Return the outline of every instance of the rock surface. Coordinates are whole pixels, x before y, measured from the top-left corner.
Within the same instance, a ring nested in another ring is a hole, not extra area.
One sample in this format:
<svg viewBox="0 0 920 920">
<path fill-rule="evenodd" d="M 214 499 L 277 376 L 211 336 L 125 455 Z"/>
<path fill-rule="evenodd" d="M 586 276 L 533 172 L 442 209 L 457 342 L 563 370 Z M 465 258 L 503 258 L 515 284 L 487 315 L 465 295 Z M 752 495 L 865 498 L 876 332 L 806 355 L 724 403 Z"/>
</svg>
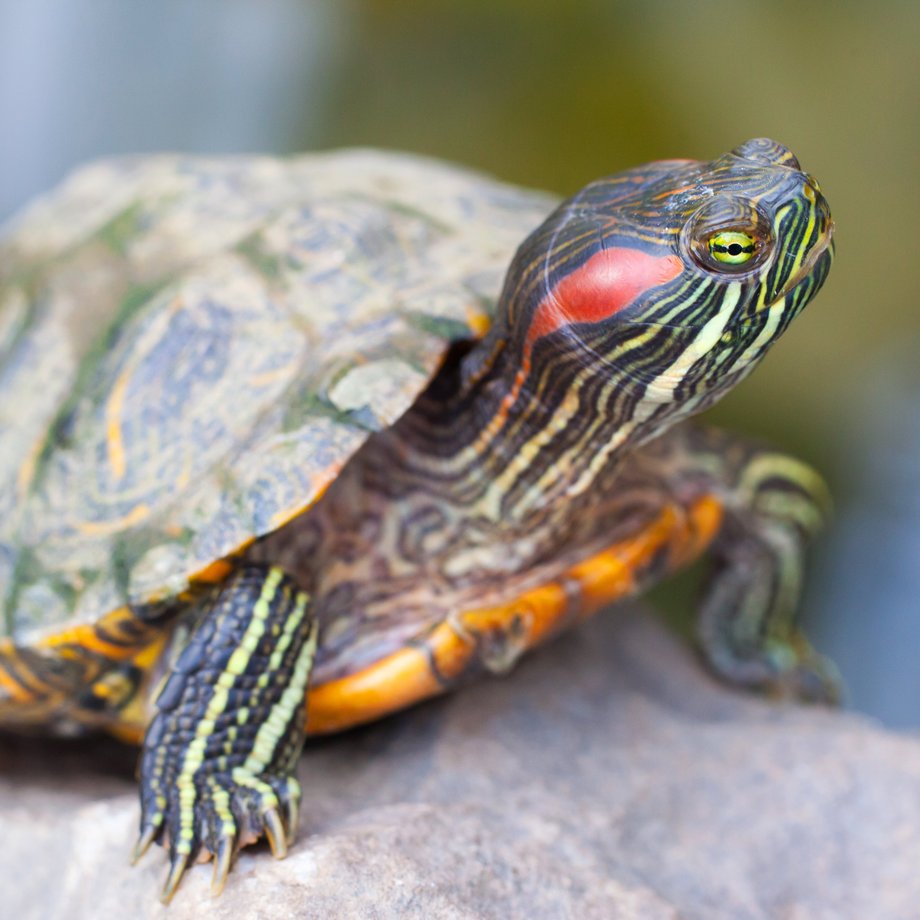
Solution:
<svg viewBox="0 0 920 920">
<path fill-rule="evenodd" d="M 139 813 L 130 775 L 135 754 L 109 742 L 42 743 L 0 739 L 0 915 L 12 918 L 158 917 L 275 918 L 634 918 L 834 920 L 920 918 L 920 739 L 887 733 L 854 716 L 760 701 L 727 691 L 710 680 L 683 647 L 652 620 L 634 611 L 594 621 L 527 659 L 506 680 L 486 679 L 460 693 L 359 731 L 310 744 L 299 769 L 305 790 L 300 837 L 286 861 L 276 862 L 263 847 L 242 854 L 220 899 L 209 898 L 210 867 L 193 867 L 168 910 L 155 899 L 165 871 L 163 855 L 155 850 L 134 870 L 127 865 Z"/>
</svg>

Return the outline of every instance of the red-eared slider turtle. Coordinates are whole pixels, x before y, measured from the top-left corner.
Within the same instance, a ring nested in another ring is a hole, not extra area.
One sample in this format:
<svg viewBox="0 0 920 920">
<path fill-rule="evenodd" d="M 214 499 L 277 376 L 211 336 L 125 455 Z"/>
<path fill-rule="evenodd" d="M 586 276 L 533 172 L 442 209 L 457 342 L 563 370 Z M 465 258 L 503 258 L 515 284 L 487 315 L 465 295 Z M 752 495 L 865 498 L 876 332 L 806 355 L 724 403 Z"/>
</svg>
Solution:
<svg viewBox="0 0 920 920">
<path fill-rule="evenodd" d="M 214 855 L 218 890 L 239 847 L 265 834 L 277 856 L 292 840 L 300 797 L 293 770 L 305 737 L 361 723 L 445 690 L 477 671 L 505 672 L 524 650 L 711 549 L 714 565 L 699 617 L 702 650 L 715 670 L 733 682 L 821 699 L 833 695 L 833 678 L 794 626 L 803 545 L 821 522 L 824 493 L 819 477 L 791 458 L 683 420 L 714 402 L 748 373 L 818 290 L 831 267 L 833 225 L 821 190 L 786 147 L 756 139 L 711 162 L 661 161 L 594 182 L 553 210 L 549 199 L 426 160 L 371 152 L 336 153 L 289 160 L 158 157 L 104 163 L 85 169 L 11 223 L 0 246 L 0 578 L 4 616 L 0 655 L 0 725 L 99 728 L 141 741 L 139 854 L 153 840 L 169 846 L 168 899 L 191 860 Z"/>
</svg>

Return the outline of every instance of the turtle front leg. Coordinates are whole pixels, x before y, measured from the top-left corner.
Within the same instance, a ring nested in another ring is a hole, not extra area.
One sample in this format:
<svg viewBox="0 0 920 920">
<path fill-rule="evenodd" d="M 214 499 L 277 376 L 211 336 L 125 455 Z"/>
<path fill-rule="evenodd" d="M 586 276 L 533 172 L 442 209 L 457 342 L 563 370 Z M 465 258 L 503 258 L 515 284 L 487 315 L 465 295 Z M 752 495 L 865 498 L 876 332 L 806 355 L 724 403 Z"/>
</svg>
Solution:
<svg viewBox="0 0 920 920">
<path fill-rule="evenodd" d="M 746 443 L 717 430 L 687 426 L 674 433 L 673 442 L 685 465 L 670 486 L 679 490 L 707 488 L 721 500 L 724 513 L 722 525 L 710 549 L 711 567 L 704 586 L 697 629 L 701 650 L 714 671 L 729 682 L 819 702 L 838 703 L 841 685 L 834 665 L 813 650 L 797 623 L 806 547 L 828 517 L 830 502 L 824 482 L 814 470 L 797 460 L 764 447 Z"/>
<path fill-rule="evenodd" d="M 237 849 L 266 835 L 275 857 L 284 857 L 295 830 L 301 790 L 293 773 L 305 738 L 306 691 L 317 643 L 317 623 L 311 615 L 309 597 L 279 568 L 248 567 L 237 571 L 207 603 L 189 640 L 174 664 L 156 701 L 157 712 L 146 734 L 140 766 L 141 822 L 135 860 L 156 840 L 169 847 L 170 870 L 160 899 L 169 902 L 188 864 L 203 854 L 215 857 L 212 891 L 220 892 Z"/>
</svg>

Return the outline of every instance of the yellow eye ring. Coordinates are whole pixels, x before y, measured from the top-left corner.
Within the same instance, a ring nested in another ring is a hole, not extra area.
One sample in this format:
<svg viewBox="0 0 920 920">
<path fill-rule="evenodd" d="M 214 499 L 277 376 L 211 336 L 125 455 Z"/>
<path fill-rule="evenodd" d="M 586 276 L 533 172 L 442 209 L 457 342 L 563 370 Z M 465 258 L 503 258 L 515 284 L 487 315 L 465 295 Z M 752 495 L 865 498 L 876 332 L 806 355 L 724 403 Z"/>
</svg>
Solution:
<svg viewBox="0 0 920 920">
<path fill-rule="evenodd" d="M 722 264 L 734 266 L 744 264 L 753 258 L 757 251 L 757 240 L 752 236 L 742 231 L 722 231 L 712 234 L 708 240 L 708 247 L 709 253 L 713 260 Z"/>
<path fill-rule="evenodd" d="M 680 243 L 683 253 L 690 257 L 697 266 L 718 281 L 729 282 L 739 278 L 747 278 L 768 262 L 775 247 L 775 235 L 771 216 L 749 200 L 722 195 L 709 199 L 689 218 L 682 229 Z"/>
</svg>

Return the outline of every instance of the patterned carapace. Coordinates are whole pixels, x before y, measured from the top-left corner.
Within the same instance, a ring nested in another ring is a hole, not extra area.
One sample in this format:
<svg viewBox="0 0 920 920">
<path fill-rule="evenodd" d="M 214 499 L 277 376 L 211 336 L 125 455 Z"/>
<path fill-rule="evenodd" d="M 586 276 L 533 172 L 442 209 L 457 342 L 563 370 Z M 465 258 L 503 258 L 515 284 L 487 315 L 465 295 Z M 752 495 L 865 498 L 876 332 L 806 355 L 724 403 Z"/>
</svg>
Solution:
<svg viewBox="0 0 920 920">
<path fill-rule="evenodd" d="M 834 698 L 835 678 L 794 626 L 804 545 L 822 522 L 827 499 L 820 478 L 777 452 L 686 421 L 744 378 L 822 285 L 832 260 L 832 221 L 819 187 L 784 146 L 761 138 L 709 162 L 665 160 L 594 182 L 551 212 L 548 199 L 418 158 L 364 152 L 320 155 L 292 160 L 155 157 L 90 166 L 16 220 L 0 244 L 0 590 L 6 635 L 0 642 L 0 724 L 103 729 L 143 742 L 139 854 L 154 840 L 170 847 L 169 899 L 191 860 L 213 854 L 218 889 L 239 847 L 265 834 L 279 856 L 292 841 L 300 794 L 294 771 L 306 731 L 321 733 L 355 725 L 448 689 L 479 671 L 504 672 L 533 645 L 709 550 L 715 560 L 698 621 L 702 649 L 712 667 L 729 680 L 815 699 Z"/>
</svg>

